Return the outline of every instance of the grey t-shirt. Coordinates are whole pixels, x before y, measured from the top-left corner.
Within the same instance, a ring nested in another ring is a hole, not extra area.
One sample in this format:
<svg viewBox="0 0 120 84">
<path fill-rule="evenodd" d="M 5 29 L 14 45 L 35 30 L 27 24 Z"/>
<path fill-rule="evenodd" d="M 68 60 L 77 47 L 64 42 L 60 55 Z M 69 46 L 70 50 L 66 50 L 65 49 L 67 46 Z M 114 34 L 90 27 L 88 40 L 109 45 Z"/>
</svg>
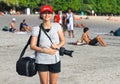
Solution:
<svg viewBox="0 0 120 84">
<path fill-rule="evenodd" d="M 35 57 L 36 59 L 36 63 L 41 64 L 52 64 L 56 63 L 60 61 L 59 51 L 57 51 L 55 55 L 45 54 L 46 53 L 37 52 L 37 56 Z M 53 43 L 58 44 L 59 44 L 60 40 L 59 41 L 58 31 L 62 29 L 60 25 L 57 23 L 52 23 L 49 33 L 48 31 L 47 33 L 51 39 Z M 40 39 L 39 43 L 39 47 L 44 48 L 50 48 L 52 43 L 51 43 L 49 39 L 43 31 L 44 30 L 41 30 L 41 34 L 39 39 Z M 37 27 L 33 27 L 32 30 L 32 36 L 38 36 L 39 32 L 39 28 L 40 30 L 39 26 L 35 26 Z"/>
</svg>

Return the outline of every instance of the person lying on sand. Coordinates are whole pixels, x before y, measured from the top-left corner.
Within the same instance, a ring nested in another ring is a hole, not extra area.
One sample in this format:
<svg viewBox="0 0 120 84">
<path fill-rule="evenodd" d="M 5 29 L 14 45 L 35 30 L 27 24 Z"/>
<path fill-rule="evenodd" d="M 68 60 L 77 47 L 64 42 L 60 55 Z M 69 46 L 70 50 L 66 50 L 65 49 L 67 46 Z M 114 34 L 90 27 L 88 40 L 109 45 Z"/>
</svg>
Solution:
<svg viewBox="0 0 120 84">
<path fill-rule="evenodd" d="M 93 39 L 89 38 L 88 34 L 89 32 L 89 28 L 87 27 L 86 26 L 83 30 L 84 34 L 83 32 L 81 39 L 80 39 L 75 43 L 77 44 L 82 43 L 84 40 L 86 44 L 92 45 L 96 45 L 98 42 L 101 46 L 105 47 L 106 45 L 101 36 L 99 35 Z"/>
<path fill-rule="evenodd" d="M 76 23 L 75 25 L 74 23 L 74 27 L 83 28 L 87 27 L 84 25 L 86 24 L 81 23 L 81 24 Z"/>
<path fill-rule="evenodd" d="M 111 16 L 110 15 L 107 19 L 107 20 L 112 21 L 117 21 L 117 19 L 115 19 Z"/>
</svg>

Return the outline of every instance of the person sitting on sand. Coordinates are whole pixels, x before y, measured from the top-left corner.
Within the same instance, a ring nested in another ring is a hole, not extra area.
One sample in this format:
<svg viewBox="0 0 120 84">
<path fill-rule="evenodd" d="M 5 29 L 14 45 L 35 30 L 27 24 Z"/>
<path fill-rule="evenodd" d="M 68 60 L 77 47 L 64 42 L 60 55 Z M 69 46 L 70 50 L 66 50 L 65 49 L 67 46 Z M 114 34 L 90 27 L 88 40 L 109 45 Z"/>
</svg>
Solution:
<svg viewBox="0 0 120 84">
<path fill-rule="evenodd" d="M 15 27 L 16 20 L 17 19 L 13 18 L 9 25 L 9 31 L 12 32 L 17 32 L 18 31 Z"/>
<path fill-rule="evenodd" d="M 84 40 L 86 44 L 92 45 L 96 45 L 96 43 L 98 43 L 102 46 L 105 47 L 106 45 L 101 36 L 99 35 L 93 39 L 90 39 L 88 35 L 89 31 L 89 28 L 87 27 L 86 26 L 83 30 L 84 34 L 83 32 L 81 39 L 76 42 L 76 44 L 82 43 Z"/>
<path fill-rule="evenodd" d="M 29 31 L 27 32 L 31 31 L 31 26 L 30 28 L 26 22 L 26 19 L 23 19 L 23 22 L 21 22 L 20 27 L 20 31 Z"/>
</svg>

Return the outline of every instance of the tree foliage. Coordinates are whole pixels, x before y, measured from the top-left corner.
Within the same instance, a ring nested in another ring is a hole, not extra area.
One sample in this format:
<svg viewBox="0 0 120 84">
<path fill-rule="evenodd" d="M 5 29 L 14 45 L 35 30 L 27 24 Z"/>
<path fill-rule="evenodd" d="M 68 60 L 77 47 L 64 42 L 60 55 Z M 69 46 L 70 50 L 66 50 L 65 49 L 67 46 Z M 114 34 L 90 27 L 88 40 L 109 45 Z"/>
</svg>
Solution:
<svg viewBox="0 0 120 84">
<path fill-rule="evenodd" d="M 0 9 L 4 10 L 8 10 L 4 7 L 10 8 L 15 7 L 15 8 L 20 10 L 28 7 L 32 9 L 39 9 L 40 6 L 44 4 L 48 4 L 52 6 L 54 10 L 61 10 L 65 12 L 68 8 L 74 9 L 72 10 L 77 13 L 78 13 L 82 11 L 83 11 L 89 14 L 90 12 L 91 14 L 91 10 L 94 10 L 96 14 L 120 14 L 120 0 L 0 0 Z"/>
</svg>

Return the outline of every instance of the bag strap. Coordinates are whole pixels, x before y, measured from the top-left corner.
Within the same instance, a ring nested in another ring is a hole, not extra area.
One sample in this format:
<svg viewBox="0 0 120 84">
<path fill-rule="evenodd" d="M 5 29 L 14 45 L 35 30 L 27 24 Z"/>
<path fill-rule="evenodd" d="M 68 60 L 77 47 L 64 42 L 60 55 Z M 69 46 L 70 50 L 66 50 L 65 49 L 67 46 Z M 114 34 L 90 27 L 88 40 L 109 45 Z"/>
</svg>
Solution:
<svg viewBox="0 0 120 84">
<path fill-rule="evenodd" d="M 43 31 L 49 39 L 52 44 L 53 44 L 52 40 L 51 39 L 47 33 L 46 32 L 41 23 L 41 26 L 40 26 Z"/>
<path fill-rule="evenodd" d="M 20 55 L 19 59 L 21 59 L 25 53 L 25 52 L 27 48 L 30 43 L 32 36 L 30 36 L 27 42 L 27 43 L 23 49 Z M 40 39 L 39 39 L 41 35 L 41 27 L 39 30 L 39 34 L 37 40 L 37 46 L 39 46 L 39 43 Z M 39 27 L 40 27 L 40 26 L 39 25 Z"/>
</svg>

